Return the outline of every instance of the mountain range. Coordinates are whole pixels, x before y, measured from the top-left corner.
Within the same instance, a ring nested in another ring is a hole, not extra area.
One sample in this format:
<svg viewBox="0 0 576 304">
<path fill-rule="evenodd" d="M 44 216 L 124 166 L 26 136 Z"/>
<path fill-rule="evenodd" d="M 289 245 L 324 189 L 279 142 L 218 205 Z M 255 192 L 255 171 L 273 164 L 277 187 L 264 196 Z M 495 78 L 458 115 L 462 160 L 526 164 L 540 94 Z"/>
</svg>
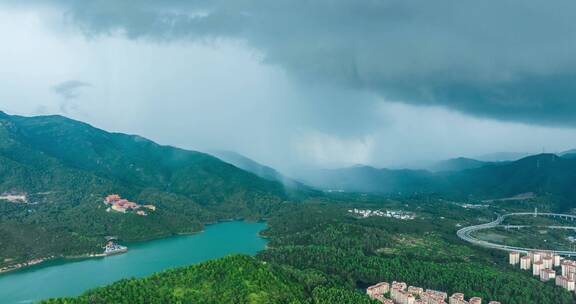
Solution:
<svg viewBox="0 0 576 304">
<path fill-rule="evenodd" d="M 130 242 L 200 231 L 204 224 L 227 219 L 262 219 L 268 217 L 287 201 L 297 201 L 316 196 L 326 196 L 320 190 L 402 195 L 437 194 L 465 199 L 495 199 L 530 192 L 551 198 L 550 204 L 559 209 L 573 208 L 576 196 L 576 158 L 569 157 L 574 153 L 534 155 L 510 162 L 485 162 L 472 159 L 461 158 L 440 162 L 432 170 L 385 169 L 363 166 L 325 170 L 310 169 L 295 178 L 289 178 L 275 170 L 235 153 L 218 153 L 218 158 L 208 154 L 160 145 L 139 136 L 107 132 L 84 123 L 61 116 L 22 117 L 0 113 L 0 264 L 38 257 L 85 254 L 100 251 L 106 237 L 116 237 Z M 107 212 L 103 200 L 105 196 L 113 193 L 140 204 L 153 204 L 157 209 L 144 216 L 128 213 Z M 25 201 L 9 201 L 11 195 L 27 197 Z"/>
<path fill-rule="evenodd" d="M 27 259 L 32 257 L 64 254 L 69 255 L 98 251 L 106 236 L 114 236 L 126 240 L 142 240 L 198 231 L 204 223 L 233 218 L 259 219 L 267 216 L 280 204 L 290 197 L 281 183 L 262 178 L 207 154 L 160 145 L 138 136 L 107 132 L 78 121 L 59 116 L 24 117 L 8 115 L 0 112 L 0 196 L 17 195 L 26 196 L 26 201 L 14 202 L 0 199 L 0 262 L 16 257 Z M 112 192 L 137 203 L 155 205 L 157 210 L 145 216 L 107 212 L 102 199 Z"/>
<path fill-rule="evenodd" d="M 509 162 L 487 163 L 464 160 L 457 160 L 444 167 L 454 169 L 435 172 L 424 170 L 401 170 L 381 169 L 368 166 L 356 166 L 347 168 L 326 170 L 312 170 L 301 176 L 304 182 L 324 190 L 333 191 L 358 192 L 384 194 L 408 194 L 431 193 L 455 196 L 461 198 L 491 199 L 514 196 L 523 193 L 532 192 L 539 195 L 554 197 L 559 208 L 569 208 L 574 207 L 574 199 L 576 199 L 576 159 L 550 154 L 540 154 L 526 157 L 516 161 Z"/>
<path fill-rule="evenodd" d="M 426 169 L 433 172 L 452 171 L 460 171 L 470 169 L 474 169 L 479 168 L 493 164 L 496 162 L 489 162 L 468 158 L 462 157 L 458 157 L 460 158 L 456 158 L 440 161 L 435 163 L 427 168 Z"/>
<path fill-rule="evenodd" d="M 436 194 L 461 199 L 491 200 L 514 197 L 528 193 L 548 197 L 550 206 L 560 209 L 573 208 L 576 197 L 576 159 L 574 151 L 567 151 L 559 155 L 546 153 L 528 156 L 514 161 L 498 161 L 490 162 L 467 158 L 456 158 L 437 162 L 429 165 L 424 169 L 395 169 L 379 168 L 363 165 L 334 169 L 316 169 L 302 170 L 296 178 L 292 179 L 287 178 L 273 169 L 262 165 L 245 157 L 236 155 L 236 160 L 230 161 L 242 168 L 273 180 L 289 180 L 293 183 L 298 180 L 300 185 L 309 185 L 325 192 L 353 192 L 392 195 Z"/>
</svg>

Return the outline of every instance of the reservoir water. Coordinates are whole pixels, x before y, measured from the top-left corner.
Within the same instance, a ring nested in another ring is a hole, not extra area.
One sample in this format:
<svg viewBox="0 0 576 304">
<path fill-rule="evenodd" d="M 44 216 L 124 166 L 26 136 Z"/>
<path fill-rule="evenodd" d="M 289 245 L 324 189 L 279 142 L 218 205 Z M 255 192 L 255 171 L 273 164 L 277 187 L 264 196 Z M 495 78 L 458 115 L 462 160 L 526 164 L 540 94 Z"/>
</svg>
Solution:
<svg viewBox="0 0 576 304">
<path fill-rule="evenodd" d="M 123 278 L 140 277 L 170 268 L 197 263 L 235 253 L 240 253 L 252 255 L 265 248 L 266 241 L 258 236 L 258 232 L 266 228 L 264 223 L 226 222 L 207 226 L 204 232 L 194 235 L 174 237 L 141 243 L 129 244 L 129 251 L 124 254 L 95 259 L 49 261 L 42 264 L 10 273 L 0 275 L 0 303 L 4 304 L 21 303 L 30 303 L 48 298 L 78 295 L 89 289 L 106 285 Z"/>
</svg>

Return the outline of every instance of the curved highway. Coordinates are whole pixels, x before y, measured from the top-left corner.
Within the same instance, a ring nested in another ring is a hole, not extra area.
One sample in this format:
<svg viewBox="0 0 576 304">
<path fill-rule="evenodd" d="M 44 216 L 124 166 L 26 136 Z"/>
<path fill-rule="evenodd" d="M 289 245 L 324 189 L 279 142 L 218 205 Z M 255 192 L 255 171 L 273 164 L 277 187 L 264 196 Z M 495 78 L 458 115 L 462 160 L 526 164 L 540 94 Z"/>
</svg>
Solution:
<svg viewBox="0 0 576 304">
<path fill-rule="evenodd" d="M 514 251 L 526 253 L 529 251 L 551 251 L 542 249 L 509 246 L 488 242 L 489 241 L 480 240 L 472 236 L 473 232 L 480 230 L 493 228 L 500 225 L 505 218 L 512 216 L 521 216 L 525 215 L 534 216 L 534 215 L 541 216 L 545 216 L 558 217 L 567 219 L 576 220 L 576 216 L 572 215 L 551 213 L 536 213 L 527 212 L 523 213 L 512 213 L 498 216 L 496 220 L 488 223 L 473 226 L 465 227 L 457 231 L 458 237 L 467 242 L 484 247 L 489 248 L 507 251 Z M 560 250 L 555 252 L 560 255 L 567 256 L 576 256 L 576 251 L 566 251 Z M 555 228 L 560 228 L 560 226 L 552 226 Z"/>
</svg>

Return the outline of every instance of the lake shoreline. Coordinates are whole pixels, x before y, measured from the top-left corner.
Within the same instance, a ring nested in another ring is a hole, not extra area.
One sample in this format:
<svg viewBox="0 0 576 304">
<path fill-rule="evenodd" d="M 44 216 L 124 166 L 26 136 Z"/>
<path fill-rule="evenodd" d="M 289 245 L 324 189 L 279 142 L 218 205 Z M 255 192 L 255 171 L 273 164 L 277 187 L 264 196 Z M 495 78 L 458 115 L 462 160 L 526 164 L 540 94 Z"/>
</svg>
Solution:
<svg viewBox="0 0 576 304">
<path fill-rule="evenodd" d="M 67 260 L 79 260 L 100 258 L 104 258 L 110 256 L 103 253 L 84 253 L 80 254 L 66 256 L 62 255 L 58 256 L 44 257 L 36 258 L 16 264 L 21 266 L 14 267 L 10 265 L 0 268 L 0 276 L 38 266 L 48 261 Z M 174 233 L 176 234 L 163 235 L 140 240 L 130 241 L 124 242 L 127 244 L 140 244 L 153 241 L 165 239 L 178 236 L 191 236 L 200 234 L 205 232 L 205 226 L 215 225 L 228 222 L 260 223 L 267 223 L 264 219 L 253 221 L 248 221 L 244 218 L 229 218 L 225 219 L 221 219 L 214 221 L 203 223 L 203 227 L 199 231 L 182 232 Z M 258 231 L 258 236 L 266 240 L 268 237 L 262 235 Z M 40 260 L 42 261 L 30 264 L 27 263 L 35 260 Z M 124 254 L 125 252 L 118 254 Z"/>
<path fill-rule="evenodd" d="M 173 268 L 184 267 L 233 254 L 256 255 L 260 250 L 265 250 L 267 241 L 258 235 L 259 231 L 266 229 L 266 224 L 242 221 L 231 222 L 227 221 L 214 225 L 207 225 L 203 232 L 192 235 L 175 235 L 171 238 L 164 238 L 148 242 L 140 242 L 133 244 L 128 252 L 111 256 L 103 256 L 99 254 L 75 255 L 63 257 L 57 256 L 33 267 L 24 267 L 8 274 L 0 275 L 0 302 L 8 304 L 13 303 L 35 302 L 51 298 L 70 297 L 79 295 L 91 289 L 111 284 L 120 280 L 133 277 L 144 277 Z"/>
<path fill-rule="evenodd" d="M 6 267 L 8 269 L 0 269 L 0 276 L 6 274 L 14 272 L 28 269 L 32 267 L 39 266 L 49 261 L 70 260 L 81 260 L 99 258 L 103 258 L 111 255 L 103 253 L 92 253 L 88 254 L 89 253 L 85 254 L 64 256 L 55 256 L 38 258 L 20 263 L 15 265 L 20 265 L 22 266 Z M 33 260 L 37 260 L 37 262 L 30 263 L 30 261 L 35 261 Z M 127 252 L 118 253 L 118 254 L 123 254 Z"/>
</svg>

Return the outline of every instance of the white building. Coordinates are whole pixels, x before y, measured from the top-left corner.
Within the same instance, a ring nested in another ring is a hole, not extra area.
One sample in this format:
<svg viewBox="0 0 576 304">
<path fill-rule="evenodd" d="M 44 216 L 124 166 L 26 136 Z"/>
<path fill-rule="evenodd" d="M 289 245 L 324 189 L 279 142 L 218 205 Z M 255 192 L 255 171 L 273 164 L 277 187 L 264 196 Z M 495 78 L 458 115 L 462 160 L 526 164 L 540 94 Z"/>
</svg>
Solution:
<svg viewBox="0 0 576 304">
<path fill-rule="evenodd" d="M 540 260 L 543 262 L 545 270 L 546 269 L 552 269 L 554 265 L 554 261 L 553 257 L 547 256 L 545 257 L 544 257 Z"/>
<path fill-rule="evenodd" d="M 554 258 L 554 267 L 558 267 L 560 266 L 563 259 L 562 257 L 558 255 L 554 255 L 553 260 Z"/>
<path fill-rule="evenodd" d="M 544 282 L 546 282 L 552 279 L 555 279 L 556 275 L 556 273 L 554 270 L 550 269 L 542 269 L 540 275 L 540 280 Z"/>
<path fill-rule="evenodd" d="M 564 276 L 560 275 L 561 276 L 557 276 L 555 280 L 556 285 L 561 287 L 569 291 L 574 291 L 575 289 L 575 281 Z"/>
<path fill-rule="evenodd" d="M 561 264 L 561 270 L 562 276 L 564 276 L 570 278 L 576 273 L 576 262 L 569 260 L 563 260 Z"/>
<path fill-rule="evenodd" d="M 449 299 L 449 304 L 468 304 L 468 302 L 466 301 L 463 293 L 454 293 Z"/>
<path fill-rule="evenodd" d="M 520 253 L 518 252 L 511 252 L 509 255 L 509 262 L 511 265 L 515 265 L 519 263 L 520 261 Z"/>
<path fill-rule="evenodd" d="M 389 283 L 385 282 L 382 282 L 375 285 L 371 286 L 368 287 L 366 291 L 367 294 L 371 299 L 380 301 L 381 303 L 384 299 L 384 294 L 390 291 L 390 287 Z"/>
<path fill-rule="evenodd" d="M 531 267 L 531 260 L 530 256 L 524 256 L 520 258 L 520 268 L 523 270 L 529 270 Z"/>
<path fill-rule="evenodd" d="M 480 304 L 482 303 L 482 299 L 479 297 L 474 297 L 470 299 L 469 304 Z"/>
<path fill-rule="evenodd" d="M 544 265 L 542 261 L 536 261 L 538 262 L 534 262 L 532 266 L 533 274 L 533 276 L 540 276 L 540 272 L 544 269 L 543 265 Z"/>
</svg>

